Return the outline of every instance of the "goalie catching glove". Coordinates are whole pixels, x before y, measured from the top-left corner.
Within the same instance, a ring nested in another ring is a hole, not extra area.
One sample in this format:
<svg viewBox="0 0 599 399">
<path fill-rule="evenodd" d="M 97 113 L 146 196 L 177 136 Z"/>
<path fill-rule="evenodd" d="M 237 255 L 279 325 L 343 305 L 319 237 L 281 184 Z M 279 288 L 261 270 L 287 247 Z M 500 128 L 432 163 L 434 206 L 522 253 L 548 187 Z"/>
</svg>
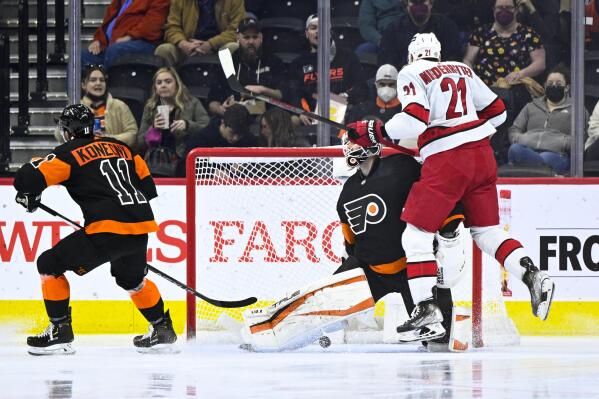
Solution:
<svg viewBox="0 0 599 399">
<path fill-rule="evenodd" d="M 26 209 L 26 211 L 30 213 L 35 212 L 38 208 L 41 202 L 41 193 L 38 194 L 18 192 L 16 196 L 15 201 Z"/>
<path fill-rule="evenodd" d="M 294 292 L 270 306 L 263 308 L 246 310 L 243 314 L 244 324 L 242 331 L 244 339 L 253 351 L 264 352 L 272 352 L 297 349 L 312 343 L 324 334 L 344 329 L 347 319 L 372 309 L 375 304 L 364 271 L 358 268 L 330 276 L 313 283 L 303 289 Z"/>
<path fill-rule="evenodd" d="M 366 120 L 347 124 L 348 132 L 348 136 L 350 141 L 362 147 L 371 147 L 386 141 L 387 134 L 386 133 L 383 122 L 376 120 Z"/>
</svg>

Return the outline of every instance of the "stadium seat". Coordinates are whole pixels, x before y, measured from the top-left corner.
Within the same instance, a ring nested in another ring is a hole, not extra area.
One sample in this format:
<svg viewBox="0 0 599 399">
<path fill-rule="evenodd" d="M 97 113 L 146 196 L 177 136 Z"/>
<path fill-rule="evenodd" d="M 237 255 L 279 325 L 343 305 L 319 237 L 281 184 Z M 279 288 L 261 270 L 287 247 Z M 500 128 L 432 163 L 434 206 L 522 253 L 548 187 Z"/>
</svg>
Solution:
<svg viewBox="0 0 599 399">
<path fill-rule="evenodd" d="M 359 45 L 364 42 L 358 27 L 358 23 L 357 18 L 351 17 L 342 17 L 338 18 L 332 18 L 331 22 L 332 32 L 332 36 L 337 46 L 345 48 L 352 51 Z"/>
<path fill-rule="evenodd" d="M 367 79 L 374 78 L 378 69 L 377 54 L 362 53 L 358 56 L 366 77 Z"/>
<path fill-rule="evenodd" d="M 550 167 L 545 165 L 506 165 L 499 166 L 498 171 L 498 176 L 501 177 L 555 177 L 556 175 Z"/>
<path fill-rule="evenodd" d="M 152 55 L 148 55 L 132 54 L 121 57 L 113 64 L 110 67 L 107 72 L 108 73 L 109 81 L 111 87 L 135 87 L 144 88 L 146 97 L 150 96 L 154 74 L 159 68 L 165 66 L 163 58 Z"/>
<path fill-rule="evenodd" d="M 277 53 L 299 53 L 306 49 L 306 42 L 303 35 L 304 29 L 304 23 L 298 18 L 269 18 L 261 21 L 263 38 L 263 46 L 266 51 Z"/>
<path fill-rule="evenodd" d="M 144 90 L 140 88 L 136 87 L 129 87 L 125 86 L 117 87 L 111 87 L 109 91 L 112 96 L 126 103 L 129 108 L 133 114 L 138 125 L 140 126 L 146 99 Z"/>
<path fill-rule="evenodd" d="M 595 83 L 599 81 L 599 51 L 587 51 L 584 56 L 586 61 L 584 62 L 585 68 L 585 74 L 584 72 L 585 83 L 590 84 Z"/>
<path fill-rule="evenodd" d="M 359 14 L 359 11 L 361 0 L 331 0 L 331 18 L 346 17 L 352 17 L 357 18 Z"/>
<path fill-rule="evenodd" d="M 309 15 L 317 13 L 317 6 L 315 0 L 277 0 L 275 1 L 269 1 L 262 9 L 262 19 L 271 18 L 298 18 L 305 21 Z"/>
<path fill-rule="evenodd" d="M 599 161 L 597 160 L 594 160 L 590 161 L 585 161 L 583 165 L 583 173 L 585 177 L 599 177 Z"/>
<path fill-rule="evenodd" d="M 194 56 L 189 58 L 178 68 L 178 72 L 183 82 L 188 88 L 191 94 L 200 99 L 206 100 L 209 91 L 210 85 L 223 74 L 223 72 L 217 54 L 205 56 Z"/>
</svg>

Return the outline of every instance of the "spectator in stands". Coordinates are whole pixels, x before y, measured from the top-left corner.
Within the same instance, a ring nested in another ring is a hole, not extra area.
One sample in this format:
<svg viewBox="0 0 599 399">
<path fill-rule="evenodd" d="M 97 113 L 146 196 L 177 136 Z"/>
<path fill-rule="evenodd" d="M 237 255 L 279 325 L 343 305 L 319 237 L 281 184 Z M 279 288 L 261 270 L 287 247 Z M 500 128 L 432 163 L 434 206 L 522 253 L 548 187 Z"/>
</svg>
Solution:
<svg viewBox="0 0 599 399">
<path fill-rule="evenodd" d="M 130 109 L 123 101 L 113 98 L 107 90 L 107 75 L 101 66 L 94 65 L 84 71 L 81 87 L 83 94 L 80 102 L 91 109 L 95 116 L 94 133 L 98 135 L 112 137 L 121 141 L 130 146 L 134 145 L 138 127 L 134 117 Z M 64 138 L 57 127 L 54 134 L 57 141 L 64 142 Z"/>
<path fill-rule="evenodd" d="M 449 18 L 440 14 L 432 14 L 433 0 L 402 0 L 407 10 L 407 14 L 397 18 L 394 22 L 390 24 L 384 32 L 381 39 L 378 56 L 378 64 L 393 64 L 399 71 L 407 62 L 409 45 L 413 36 L 417 33 L 435 33 L 441 44 L 445 60 L 457 60 L 462 58 L 462 49 L 457 25 Z"/>
<path fill-rule="evenodd" d="M 282 98 L 281 88 L 284 81 L 285 66 L 278 57 L 265 51 L 262 45 L 263 39 L 259 23 L 254 17 L 242 19 L 237 30 L 237 40 L 240 48 L 233 53 L 233 60 L 238 80 L 249 90 L 255 93 L 278 99 Z M 227 107 L 242 99 L 239 95 L 231 90 L 222 72 L 220 78 L 212 84 L 208 95 L 209 111 L 213 114 L 223 116 Z M 247 105 L 250 113 L 255 115 L 264 113 L 266 104 L 257 100 L 251 100 Z"/>
<path fill-rule="evenodd" d="M 162 44 L 156 49 L 155 54 L 165 59 L 169 66 L 181 65 L 188 57 L 195 55 L 208 55 L 214 53 L 224 46 L 234 44 L 236 38 L 235 33 L 239 23 L 245 16 L 244 0 L 171 0 L 166 26 L 165 37 L 166 43 Z"/>
<path fill-rule="evenodd" d="M 433 13 L 438 14 L 442 14 L 446 16 L 456 23 L 459 31 L 461 44 L 465 48 L 468 43 L 468 38 L 471 32 L 480 26 L 489 23 L 493 22 L 492 0 L 445 0 L 441 1 L 436 1 L 433 6 Z"/>
<path fill-rule="evenodd" d="M 559 15 L 560 7 L 560 0 L 518 0 L 518 8 L 519 22 L 534 29 L 541 36 L 546 53 L 546 68 L 551 69 L 558 64 L 560 52 L 560 42 L 559 33 L 560 19 Z"/>
<path fill-rule="evenodd" d="M 249 131 L 250 124 L 252 119 L 247 109 L 243 106 L 239 104 L 234 104 L 227 108 L 227 109 L 222 117 L 218 116 L 212 117 L 208 125 L 203 129 L 190 135 L 185 142 L 185 149 L 183 155 L 178 162 L 177 171 L 177 176 L 185 176 L 185 160 L 188 154 L 192 149 L 197 148 L 228 147 L 253 147 L 257 146 L 257 139 Z"/>
<path fill-rule="evenodd" d="M 498 164 L 506 164 L 509 142 L 506 128 L 511 125 L 516 117 L 525 105 L 532 100 L 527 87 L 537 83 L 532 79 L 545 71 L 545 51 L 543 47 L 541 37 L 530 27 L 517 23 L 518 8 L 515 0 L 494 0 L 493 4 L 494 20 L 492 24 L 481 26 L 471 34 L 465 57 L 463 61 L 474 69 L 475 73 L 500 96 L 506 105 L 507 115 L 506 121 L 491 140 Z"/>
<path fill-rule="evenodd" d="M 162 37 L 162 29 L 168 12 L 169 0 L 112 0 L 106 11 L 102 24 L 97 28 L 92 41 L 87 50 L 83 50 L 81 57 L 83 65 L 100 64 L 107 69 L 121 56 L 127 54 L 152 54 Z"/>
<path fill-rule="evenodd" d="M 289 70 L 289 85 L 285 96 L 293 103 L 307 111 L 313 112 L 316 106 L 318 77 L 317 73 L 318 25 L 318 18 L 315 14 L 307 18 L 305 34 L 311 49 L 300 55 L 291 64 Z M 334 41 L 331 46 L 330 58 L 331 62 L 329 75 L 331 92 L 348 98 L 349 104 L 357 103 L 361 95 L 361 90 L 365 84 L 364 72 L 357 56 L 353 52 L 340 48 L 336 48 Z M 309 125 L 313 122 L 307 117 L 302 114 L 299 118 L 302 124 Z"/>
<path fill-rule="evenodd" d="M 169 67 L 159 68 L 155 74 L 153 80 L 152 96 L 147 101 L 144 110 L 141 124 L 137 138 L 137 145 L 140 153 L 144 153 L 146 149 L 151 149 L 157 146 L 169 147 L 179 157 L 183 156 L 185 148 L 185 139 L 189 136 L 199 132 L 209 124 L 209 118 L 207 112 L 199 100 L 188 93 L 187 89 L 174 69 Z M 168 107 L 168 118 L 158 109 L 159 105 Z"/>
<path fill-rule="evenodd" d="M 395 0 L 362 0 L 359 11 L 358 22 L 359 27 L 362 37 L 366 42 L 362 44 L 355 50 L 358 55 L 368 53 L 376 54 L 378 50 L 384 30 L 395 20 L 406 14 L 404 5 L 401 1 Z"/>
<path fill-rule="evenodd" d="M 307 147 L 311 145 L 307 139 L 297 135 L 292 122 L 291 115 L 287 112 L 279 108 L 271 108 L 262 115 L 260 119 L 260 130 L 259 145 L 266 147 Z"/>
<path fill-rule="evenodd" d="M 516 0 L 496 0 L 493 7 L 495 20 L 492 24 L 482 26 L 472 33 L 467 51 L 463 61 L 474 69 L 477 74 L 487 85 L 493 86 L 501 76 L 510 84 L 525 77 L 533 78 L 545 71 L 545 52 L 540 35 L 533 29 L 517 22 L 517 16 L 518 10 Z"/>
<path fill-rule="evenodd" d="M 379 67 L 376 74 L 375 83 L 377 95 L 375 99 L 370 99 L 353 107 L 344 120 L 348 123 L 363 120 L 366 115 L 374 115 L 379 119 L 385 123 L 397 113 L 401 112 L 402 108 L 397 95 L 397 82 L 398 70 L 392 65 L 386 64 Z"/>
<path fill-rule="evenodd" d="M 508 153 L 509 162 L 513 164 L 545 164 L 551 167 L 557 174 L 566 174 L 570 167 L 570 151 L 572 135 L 571 129 L 572 103 L 569 93 L 570 89 L 570 75 L 566 68 L 556 67 L 549 74 L 545 83 L 545 96 L 534 100 L 525 106 L 509 129 L 509 136 L 511 144 Z M 589 118 L 588 113 L 585 109 L 585 125 Z"/>
</svg>

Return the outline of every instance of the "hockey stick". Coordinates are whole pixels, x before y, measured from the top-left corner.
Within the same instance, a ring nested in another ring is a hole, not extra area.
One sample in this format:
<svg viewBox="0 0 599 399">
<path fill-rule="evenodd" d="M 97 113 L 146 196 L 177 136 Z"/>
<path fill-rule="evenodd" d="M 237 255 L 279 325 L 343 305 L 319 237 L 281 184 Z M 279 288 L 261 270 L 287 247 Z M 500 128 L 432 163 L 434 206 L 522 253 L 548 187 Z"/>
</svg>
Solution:
<svg viewBox="0 0 599 399">
<path fill-rule="evenodd" d="M 218 52 L 219 59 L 229 86 L 234 91 L 243 95 L 257 99 L 299 115 L 303 115 L 329 125 L 337 129 L 351 131 L 346 126 L 314 113 L 306 111 L 303 109 L 273 98 L 252 92 L 246 89 L 238 80 L 235 73 L 235 69 L 231 53 L 229 49 L 223 49 Z M 412 156 L 416 155 L 415 151 L 395 144 L 388 140 L 382 139 L 381 143 L 398 151 L 404 154 Z"/>
<path fill-rule="evenodd" d="M 209 303 L 218 307 L 227 308 L 238 308 L 248 306 L 257 302 L 257 298 L 253 297 L 247 298 L 242 300 L 234 301 L 218 300 L 210 298 L 198 292 L 192 288 L 186 285 L 167 274 L 159 270 L 150 264 L 146 264 L 147 268 L 151 271 L 177 286 L 187 291 Z M 49 207 L 40 203 L 38 207 L 41 209 L 54 216 L 62 219 L 78 229 L 83 229 L 83 227 L 77 223 L 73 221 Z"/>
</svg>

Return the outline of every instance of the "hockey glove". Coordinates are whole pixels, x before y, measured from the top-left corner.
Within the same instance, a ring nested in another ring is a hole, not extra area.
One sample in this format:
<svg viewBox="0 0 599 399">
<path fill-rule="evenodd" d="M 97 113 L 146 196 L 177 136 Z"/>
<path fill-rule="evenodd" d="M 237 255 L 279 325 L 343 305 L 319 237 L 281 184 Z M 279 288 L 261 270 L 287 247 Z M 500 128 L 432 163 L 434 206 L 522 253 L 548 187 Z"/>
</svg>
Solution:
<svg viewBox="0 0 599 399">
<path fill-rule="evenodd" d="M 362 147 L 372 147 L 384 141 L 387 135 L 384 126 L 383 122 L 376 120 L 369 120 L 365 121 L 360 121 L 348 124 L 347 126 L 348 130 L 348 136 L 350 141 Z"/>
<path fill-rule="evenodd" d="M 38 208 L 41 202 L 41 193 L 37 194 L 26 193 L 18 192 L 16 196 L 15 201 L 24 207 L 26 211 L 30 213 L 35 212 Z"/>
</svg>

